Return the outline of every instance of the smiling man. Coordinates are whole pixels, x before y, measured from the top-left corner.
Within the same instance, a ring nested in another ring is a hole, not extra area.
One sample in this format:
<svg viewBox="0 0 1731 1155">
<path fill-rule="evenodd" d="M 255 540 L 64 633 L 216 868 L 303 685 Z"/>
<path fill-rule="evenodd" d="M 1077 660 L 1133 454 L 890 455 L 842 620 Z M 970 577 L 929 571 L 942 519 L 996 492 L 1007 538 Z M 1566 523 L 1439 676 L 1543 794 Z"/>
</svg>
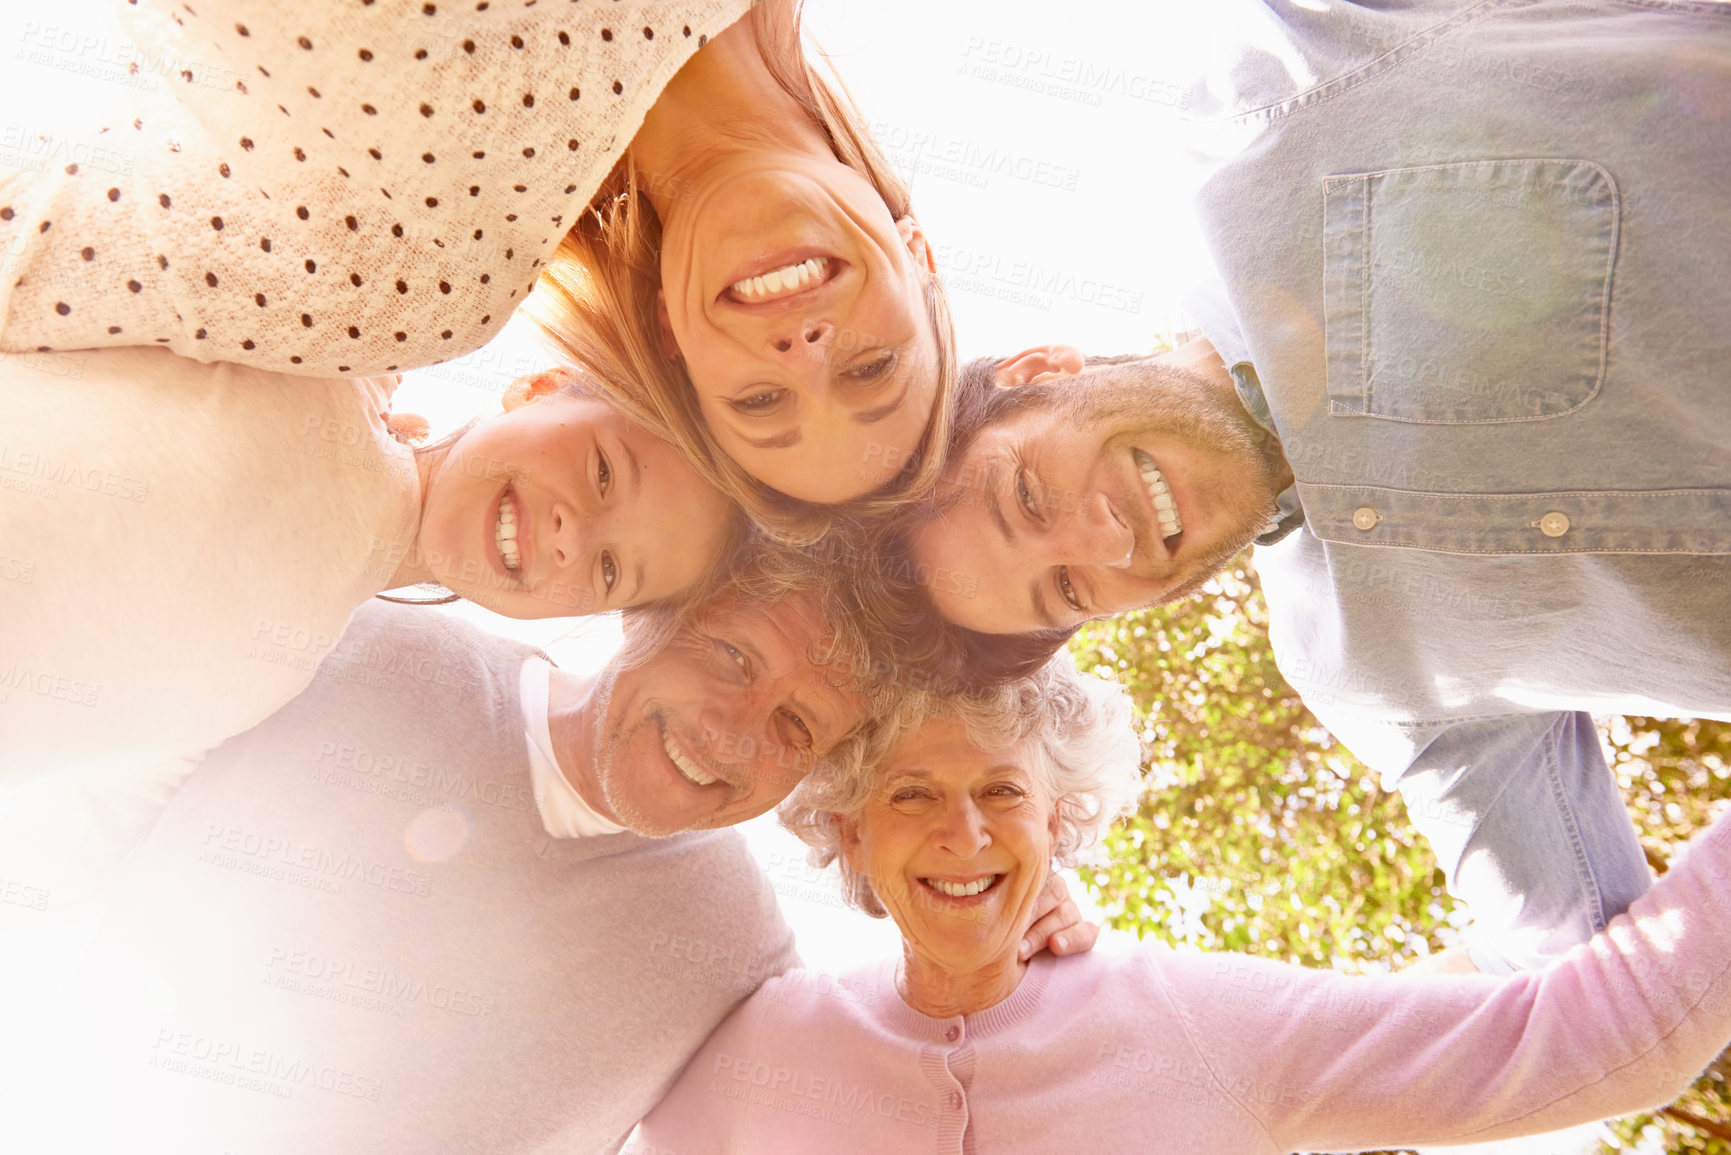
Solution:
<svg viewBox="0 0 1731 1155">
<path fill-rule="evenodd" d="M 1720 277 L 1680 273 L 1731 267 L 1725 109 L 1731 99 L 1731 6 L 1513 5 L 1295 6 L 1232 4 L 1243 20 L 1206 56 L 1221 66 L 1192 109 L 1239 120 L 1200 198 L 1200 217 L 1224 285 L 1200 292 L 1191 307 L 1206 339 L 1167 355 L 1097 363 L 1056 345 L 974 366 L 939 508 L 911 534 L 911 560 L 925 571 L 963 573 L 926 591 L 945 616 L 976 631 L 1030 633 L 1184 596 L 1253 540 L 1280 670 L 1328 727 L 1399 790 L 1476 920 L 1467 944 L 1481 970 L 1528 967 L 1585 939 L 1649 885 L 1646 865 L 1589 714 L 1731 717 L 1731 409 L 1726 403 L 1731 287 Z"/>
</svg>

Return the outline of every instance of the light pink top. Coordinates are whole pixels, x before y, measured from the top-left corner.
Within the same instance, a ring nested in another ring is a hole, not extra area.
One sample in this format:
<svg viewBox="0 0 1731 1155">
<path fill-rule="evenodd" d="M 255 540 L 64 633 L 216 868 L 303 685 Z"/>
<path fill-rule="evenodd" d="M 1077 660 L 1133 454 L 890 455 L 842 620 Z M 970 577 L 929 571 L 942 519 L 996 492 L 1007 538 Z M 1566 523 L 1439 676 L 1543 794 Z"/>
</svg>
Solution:
<svg viewBox="0 0 1731 1155">
<path fill-rule="evenodd" d="M 1075 959 L 1038 958 L 1010 999 L 977 1015 L 936 1020 L 913 1011 L 897 996 L 892 962 L 840 978 L 797 970 L 771 980 L 717 1029 L 664 1101 L 645 1119 L 631 1151 L 664 1155 L 711 1152 L 960 1153 L 1115 1151 L 1265 1153 L 1480 1141 L 1546 1131 L 1668 1102 L 1731 1040 L 1731 820 L 1698 838 L 1687 858 L 1606 931 L 1542 971 L 1511 976 L 1356 977 L 1231 955 L 1182 954 L 1121 938 Z"/>
</svg>

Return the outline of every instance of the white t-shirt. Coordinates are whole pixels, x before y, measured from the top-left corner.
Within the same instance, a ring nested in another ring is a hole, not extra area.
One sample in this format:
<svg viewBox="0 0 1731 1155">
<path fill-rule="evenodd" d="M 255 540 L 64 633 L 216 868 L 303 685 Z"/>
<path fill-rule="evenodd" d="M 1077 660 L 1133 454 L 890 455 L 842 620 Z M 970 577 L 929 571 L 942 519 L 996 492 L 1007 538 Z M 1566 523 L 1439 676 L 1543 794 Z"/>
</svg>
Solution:
<svg viewBox="0 0 1731 1155">
<path fill-rule="evenodd" d="M 556 838 L 574 838 L 620 832 L 627 829 L 603 817 L 585 802 L 559 768 L 551 739 L 548 713 L 551 664 L 544 659 L 532 657 L 524 662 L 520 676 L 520 694 L 529 753 L 532 785 L 538 809 L 547 833 Z"/>
<path fill-rule="evenodd" d="M 387 381 L 287 376 L 225 363 L 200 364 L 159 349 L 137 348 L 0 357 L 0 841 L 44 827 L 30 815 L 60 814 L 67 828 L 49 841 L 95 864 L 124 852 L 207 750 L 266 718 L 300 691 L 343 631 L 353 609 L 388 584 L 419 523 L 419 487 L 411 451 L 391 438 L 382 420 L 392 386 Z"/>
</svg>

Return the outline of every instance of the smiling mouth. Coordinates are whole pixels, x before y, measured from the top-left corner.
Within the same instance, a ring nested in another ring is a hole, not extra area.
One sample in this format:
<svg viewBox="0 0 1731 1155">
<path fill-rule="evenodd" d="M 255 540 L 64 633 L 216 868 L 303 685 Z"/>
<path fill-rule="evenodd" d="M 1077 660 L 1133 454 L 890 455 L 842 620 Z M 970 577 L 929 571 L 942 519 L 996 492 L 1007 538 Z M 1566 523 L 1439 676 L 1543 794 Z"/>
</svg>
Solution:
<svg viewBox="0 0 1731 1155">
<path fill-rule="evenodd" d="M 976 896 L 992 889 L 1003 879 L 1004 875 L 994 874 L 965 883 L 933 878 L 920 878 L 923 884 L 950 898 L 967 898 Z"/>
<path fill-rule="evenodd" d="M 1153 504 L 1163 539 L 1169 539 L 1181 533 L 1183 529 L 1181 518 L 1165 478 L 1155 462 L 1148 454 L 1139 449 L 1131 449 L 1139 474 L 1148 495 Z"/>
<path fill-rule="evenodd" d="M 516 504 L 512 499 L 512 490 L 508 486 L 500 497 L 496 516 L 495 535 L 495 544 L 502 562 L 509 573 L 516 575 L 521 567 L 521 554 L 517 539 L 517 515 Z"/>
<path fill-rule="evenodd" d="M 719 781 L 716 777 L 706 773 L 693 762 L 675 743 L 672 735 L 663 721 L 657 719 L 662 736 L 664 750 L 681 775 L 698 787 L 704 787 Z"/>
<path fill-rule="evenodd" d="M 734 300 L 744 304 L 755 305 L 778 301 L 816 288 L 829 279 L 833 262 L 831 258 L 818 256 L 772 269 L 761 275 L 746 277 L 731 284 L 728 291 Z"/>
</svg>

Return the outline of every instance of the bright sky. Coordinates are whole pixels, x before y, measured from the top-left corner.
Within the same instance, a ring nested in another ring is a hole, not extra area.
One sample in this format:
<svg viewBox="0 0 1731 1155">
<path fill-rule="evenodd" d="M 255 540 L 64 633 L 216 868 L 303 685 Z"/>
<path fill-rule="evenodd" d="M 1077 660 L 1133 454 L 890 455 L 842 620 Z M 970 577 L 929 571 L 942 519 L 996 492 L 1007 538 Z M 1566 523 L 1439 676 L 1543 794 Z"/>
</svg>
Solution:
<svg viewBox="0 0 1731 1155">
<path fill-rule="evenodd" d="M 1193 22 L 1206 18 L 1207 4 L 1085 0 L 1058 4 L 1013 0 L 808 0 L 806 23 L 830 54 L 893 163 L 910 180 L 915 204 L 949 291 L 964 358 L 1062 340 L 1101 354 L 1147 349 L 1158 333 L 1183 327 L 1177 302 L 1187 287 L 1211 274 L 1188 209 L 1194 174 L 1181 149 L 1164 62 L 1194 53 Z M 0 174 L 38 164 L 45 151 L 88 126 L 87 96 L 124 77 L 124 57 L 99 0 L 63 0 L 54 4 L 0 4 Z M 745 832 L 773 880 L 808 964 L 838 968 L 896 947 L 894 927 L 842 909 L 829 880 L 804 866 L 804 848 L 766 818 L 747 825 Z M 549 363 L 528 325 L 517 320 L 491 345 L 452 363 L 408 374 L 397 407 L 424 413 L 439 431 L 495 409 L 504 383 Z M 453 611 L 547 648 L 562 665 L 593 669 L 618 645 L 615 621 L 512 622 L 467 605 Z M 1497 1148 L 1539 1155 L 1582 1149 L 1579 1137 Z"/>
</svg>

